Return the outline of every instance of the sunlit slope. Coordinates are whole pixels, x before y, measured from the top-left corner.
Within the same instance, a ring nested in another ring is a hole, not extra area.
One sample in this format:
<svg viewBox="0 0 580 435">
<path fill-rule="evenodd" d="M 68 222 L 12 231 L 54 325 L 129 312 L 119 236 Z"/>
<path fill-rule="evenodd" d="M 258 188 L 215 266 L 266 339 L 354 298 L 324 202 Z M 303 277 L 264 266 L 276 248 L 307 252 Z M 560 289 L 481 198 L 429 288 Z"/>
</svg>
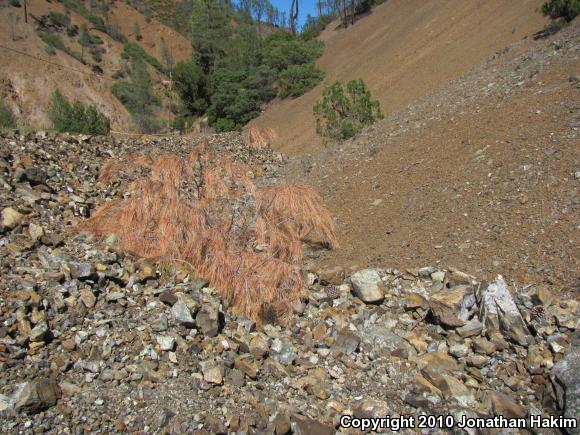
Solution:
<svg viewBox="0 0 580 435">
<path fill-rule="evenodd" d="M 449 81 L 461 75 L 495 52 L 541 29 L 547 20 L 537 11 L 543 0 L 525 0 L 510 2 L 499 0 L 480 1 L 470 0 L 389 0 L 347 29 L 337 29 L 338 22 L 333 23 L 321 34 L 327 46 L 319 62 L 326 72 L 326 81 L 345 80 L 363 77 L 387 114 L 402 108 L 417 98 L 430 93 Z M 315 132 L 312 108 L 321 91 L 321 85 L 300 98 L 275 102 L 267 108 L 262 116 L 253 122 L 257 126 L 275 128 L 280 137 L 275 146 L 287 152 L 302 153 L 313 151 L 322 144 Z"/>
</svg>

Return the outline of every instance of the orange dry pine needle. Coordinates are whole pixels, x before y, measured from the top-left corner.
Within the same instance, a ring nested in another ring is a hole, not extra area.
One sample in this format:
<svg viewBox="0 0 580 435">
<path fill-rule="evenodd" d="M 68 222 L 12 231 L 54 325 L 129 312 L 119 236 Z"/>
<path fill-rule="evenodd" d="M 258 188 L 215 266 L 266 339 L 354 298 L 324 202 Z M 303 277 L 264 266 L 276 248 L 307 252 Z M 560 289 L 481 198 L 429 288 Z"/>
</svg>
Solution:
<svg viewBox="0 0 580 435">
<path fill-rule="evenodd" d="M 309 236 L 316 235 L 331 248 L 338 247 L 331 215 L 324 206 L 322 199 L 313 189 L 304 184 L 257 188 L 249 177 L 251 167 L 217 156 L 205 144 L 197 148 L 185 159 L 172 154 L 162 154 L 155 161 L 143 155 L 133 155 L 118 161 L 110 161 L 103 166 L 99 179 L 101 183 L 117 179 L 123 167 L 132 172 L 141 167 L 149 169 L 150 174 L 130 184 L 130 195 L 125 199 L 118 199 L 105 203 L 89 219 L 78 226 L 77 231 L 92 233 L 101 238 L 113 233 L 118 236 L 123 249 L 137 256 L 152 259 L 166 259 L 190 264 L 199 275 L 206 277 L 235 311 L 259 322 L 263 320 L 264 312 L 275 312 L 283 319 L 290 315 L 292 303 L 298 300 L 303 282 L 299 267 L 302 256 L 302 244 Z"/>
</svg>

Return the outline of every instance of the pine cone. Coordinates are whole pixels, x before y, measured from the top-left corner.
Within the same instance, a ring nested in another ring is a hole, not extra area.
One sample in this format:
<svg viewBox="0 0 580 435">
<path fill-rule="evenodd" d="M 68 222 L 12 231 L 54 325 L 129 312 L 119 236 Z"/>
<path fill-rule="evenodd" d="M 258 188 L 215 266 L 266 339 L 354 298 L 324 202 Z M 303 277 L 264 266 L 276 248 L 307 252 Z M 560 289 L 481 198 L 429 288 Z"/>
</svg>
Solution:
<svg viewBox="0 0 580 435">
<path fill-rule="evenodd" d="M 538 321 L 545 320 L 546 318 L 546 312 L 545 308 L 541 305 L 535 305 L 530 311 L 530 317 L 531 321 Z"/>
<path fill-rule="evenodd" d="M 334 285 L 332 285 L 325 288 L 325 289 L 328 299 L 335 299 L 339 297 L 341 293 L 340 288 L 341 287 Z"/>
</svg>

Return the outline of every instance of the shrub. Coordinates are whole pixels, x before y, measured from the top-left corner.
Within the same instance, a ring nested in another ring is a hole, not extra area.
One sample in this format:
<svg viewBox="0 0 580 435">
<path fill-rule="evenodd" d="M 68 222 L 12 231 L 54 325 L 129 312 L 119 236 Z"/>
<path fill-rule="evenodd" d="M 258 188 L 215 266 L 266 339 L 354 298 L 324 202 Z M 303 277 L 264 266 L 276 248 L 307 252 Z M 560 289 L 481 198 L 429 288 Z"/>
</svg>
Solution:
<svg viewBox="0 0 580 435">
<path fill-rule="evenodd" d="M 121 32 L 119 28 L 111 24 L 107 24 L 105 29 L 107 34 L 113 39 L 123 43 L 127 42 L 127 37 L 123 34 Z"/>
<path fill-rule="evenodd" d="M 70 9 L 78 13 L 87 19 L 93 25 L 95 29 L 108 34 L 112 38 L 123 43 L 127 41 L 127 38 L 114 26 L 110 24 L 105 24 L 104 20 L 100 17 L 95 15 L 86 8 L 82 3 L 77 0 L 61 0 L 66 9 Z M 105 1 L 102 5 L 106 7 Z"/>
<path fill-rule="evenodd" d="M 141 95 L 139 87 L 128 81 L 122 81 L 112 84 L 111 90 L 113 94 L 127 109 L 131 113 L 139 112 L 143 107 L 143 101 L 148 98 Z"/>
<path fill-rule="evenodd" d="M 292 65 L 279 74 L 279 81 L 281 96 L 286 97 L 290 95 L 296 97 L 301 95 L 314 87 L 323 79 L 325 74 L 323 70 L 314 63 L 307 63 L 309 64 L 297 65 Z"/>
<path fill-rule="evenodd" d="M 159 104 L 159 100 L 152 90 L 151 79 L 144 60 L 139 57 L 132 62 L 130 81 L 125 81 L 117 82 L 112 85 L 111 90 L 113 94 L 128 110 L 133 116 L 135 122 L 142 132 L 146 133 L 150 133 L 158 131 L 162 125 L 153 117 L 153 107 Z"/>
<path fill-rule="evenodd" d="M 359 133 L 363 127 L 372 124 L 378 119 L 383 118 L 379 102 L 371 99 L 371 94 L 362 79 L 349 81 L 346 87 L 346 95 L 342 85 L 338 82 L 324 88 L 322 98 L 315 103 L 314 112 L 316 119 L 316 130 L 318 134 L 329 140 L 344 140 L 352 137 Z"/>
<path fill-rule="evenodd" d="M 159 104 L 159 99 L 152 91 L 150 75 L 143 60 L 137 60 L 132 63 L 130 81 L 126 81 L 114 83 L 112 87 L 112 92 L 127 108 L 132 113 L 136 113 L 146 111 L 152 106 Z"/>
<path fill-rule="evenodd" d="M 150 113 L 137 113 L 133 115 L 133 119 L 138 128 L 140 132 L 147 134 L 151 134 L 159 132 L 163 128 L 162 121 L 158 119 Z"/>
<path fill-rule="evenodd" d="M 148 175 L 136 181 L 131 196 L 107 202 L 94 213 L 91 218 L 77 227 L 77 231 L 93 233 L 99 240 L 116 233 L 123 249 L 139 256 L 160 261 L 169 261 L 209 280 L 234 312 L 261 322 L 267 319 L 266 313 L 275 312 L 278 321 L 288 319 L 292 312 L 292 304 L 299 300 L 303 283 L 300 267 L 304 242 L 309 239 L 319 240 L 331 247 L 337 247 L 332 217 L 324 206 L 322 198 L 311 188 L 303 184 L 257 187 L 247 175 L 253 167 L 235 162 L 210 150 L 208 144 L 194 148 L 190 155 L 184 158 L 169 154 L 160 155 L 156 161 L 142 155 L 126 156 L 121 160 L 108 162 L 101 170 L 99 182 L 104 183 L 115 179 L 121 169 L 133 173 L 142 168 L 149 168 Z"/>
<path fill-rule="evenodd" d="M 543 14 L 553 19 L 564 18 L 568 22 L 572 21 L 580 12 L 580 0 L 550 0 L 543 4 L 541 9 Z"/>
<path fill-rule="evenodd" d="M 186 116 L 182 114 L 175 117 L 172 122 L 172 128 L 181 132 L 186 132 L 187 128 L 191 126 L 193 122 L 193 117 Z"/>
<path fill-rule="evenodd" d="M 46 44 L 62 51 L 67 51 L 67 48 L 61 38 L 57 35 L 49 32 L 39 31 L 38 34 L 39 36 Z"/>
<path fill-rule="evenodd" d="M 100 75 L 104 74 L 104 72 L 102 68 L 97 64 L 93 64 L 91 67 L 92 70 L 95 74 Z"/>
<path fill-rule="evenodd" d="M 242 125 L 235 122 L 234 120 L 225 118 L 220 118 L 214 119 L 210 114 L 210 122 L 214 129 L 218 132 L 225 132 L 237 130 L 241 129 Z"/>
<path fill-rule="evenodd" d="M 81 23 L 80 30 L 79 43 L 84 46 L 101 45 L 104 43 L 101 37 L 90 33 L 85 25 Z"/>
<path fill-rule="evenodd" d="M 143 38 L 143 36 L 142 36 L 139 24 L 136 22 L 134 23 L 133 32 L 134 36 L 137 41 L 141 41 Z"/>
<path fill-rule="evenodd" d="M 102 18 L 95 15 L 90 12 L 80 1 L 76 0 L 62 0 L 63 5 L 67 9 L 73 10 L 87 19 L 97 29 L 101 31 L 105 32 L 105 24 Z"/>
<path fill-rule="evenodd" d="M 95 62 L 100 63 L 102 60 L 102 55 L 104 52 L 104 50 L 98 47 L 91 47 L 90 52 Z"/>
<path fill-rule="evenodd" d="M 51 56 L 56 54 L 56 49 L 51 45 L 47 45 L 49 44 L 45 45 L 45 50 L 48 55 L 52 55 Z"/>
<path fill-rule="evenodd" d="M 53 11 L 48 12 L 48 17 L 51 23 L 56 26 L 64 28 L 69 26 L 70 24 L 70 17 L 65 14 Z"/>
<path fill-rule="evenodd" d="M 57 88 L 53 93 L 49 109 L 49 116 L 56 130 L 62 132 L 107 135 L 110 130 L 110 121 L 106 116 L 98 112 L 94 105 L 86 105 L 78 101 L 71 103 Z"/>
<path fill-rule="evenodd" d="M 73 37 L 77 36 L 79 33 L 79 27 L 76 25 L 72 25 L 67 27 L 67 36 L 72 38 Z"/>
<path fill-rule="evenodd" d="M 2 100 L 0 100 L 0 129 L 15 128 L 16 124 L 12 113 L 10 109 L 6 106 Z"/>
<path fill-rule="evenodd" d="M 384 3 L 385 0 L 362 0 L 356 5 L 355 12 L 357 14 L 361 14 L 369 12 L 374 7 L 383 3 Z"/>
<path fill-rule="evenodd" d="M 149 64 L 159 71 L 163 73 L 165 72 L 164 68 L 158 60 L 154 57 L 146 52 L 141 45 L 133 41 L 129 41 L 124 44 L 122 58 L 134 60 L 141 59 Z"/>
<path fill-rule="evenodd" d="M 558 32 L 562 29 L 566 27 L 568 23 L 563 19 L 554 19 L 556 20 L 551 20 L 545 27 L 542 31 L 537 34 L 538 36 L 542 37 L 554 34 Z"/>
<path fill-rule="evenodd" d="M 11 6 L 16 7 L 21 7 L 21 4 L 19 0 L 10 0 L 10 2 L 9 2 Z"/>
<path fill-rule="evenodd" d="M 59 36 L 53 33 L 49 32 L 39 31 L 38 34 L 41 39 L 46 43 L 48 47 L 52 47 L 52 49 L 48 48 L 46 53 L 53 54 L 54 49 L 60 50 L 66 53 L 80 62 L 83 63 L 82 55 L 74 50 L 65 45 L 65 44 Z"/>
<path fill-rule="evenodd" d="M 103 59 L 103 51 L 96 47 L 92 47 L 89 51 L 93 57 L 93 60 L 98 63 L 102 63 L 101 62 Z"/>
</svg>

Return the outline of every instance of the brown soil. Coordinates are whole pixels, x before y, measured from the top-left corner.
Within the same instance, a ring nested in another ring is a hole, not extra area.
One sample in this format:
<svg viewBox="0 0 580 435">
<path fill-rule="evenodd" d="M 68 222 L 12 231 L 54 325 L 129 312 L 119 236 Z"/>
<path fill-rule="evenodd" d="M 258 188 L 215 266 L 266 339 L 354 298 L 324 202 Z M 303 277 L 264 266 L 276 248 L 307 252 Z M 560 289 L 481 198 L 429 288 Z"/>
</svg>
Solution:
<svg viewBox="0 0 580 435">
<path fill-rule="evenodd" d="M 189 59 L 191 56 L 191 43 L 186 37 L 156 20 L 152 19 L 147 20 L 146 17 L 134 9 L 122 2 L 115 2 L 113 8 L 111 8 L 111 19 L 120 29 L 122 33 L 128 36 L 130 40 L 135 40 L 134 27 L 136 22 L 140 29 L 142 38 L 139 42 L 147 52 L 162 61 L 161 48 L 162 46 L 161 41 L 162 37 L 166 45 L 170 50 L 175 62 Z"/>
<path fill-rule="evenodd" d="M 545 283 L 561 289 L 577 286 L 580 257 L 578 201 L 580 149 L 578 145 L 579 110 L 580 24 L 578 20 L 568 28 L 547 40 L 523 41 L 495 55 L 473 71 L 380 122 L 356 140 L 323 149 L 313 157 L 297 160 L 290 171 L 292 177 L 303 179 L 319 188 L 337 219 L 341 249 L 320 255 L 315 267 L 366 265 L 372 263 L 402 268 L 430 265 L 451 266 L 486 277 L 500 273 L 520 283 Z"/>
<path fill-rule="evenodd" d="M 326 82 L 363 78 L 387 114 L 400 110 L 416 99 L 432 92 L 451 80 L 463 74 L 495 52 L 541 29 L 547 20 L 537 11 L 543 0 L 531 0 L 512 2 L 493 0 L 483 2 L 472 0 L 450 0 L 441 2 L 418 0 L 389 0 L 348 29 L 337 29 L 338 22 L 331 23 L 321 36 L 327 45 L 319 63 L 326 72 Z M 275 128 L 279 135 L 277 147 L 286 152 L 297 154 L 313 152 L 322 145 L 316 134 L 312 108 L 321 91 L 321 85 L 299 98 L 282 100 L 273 104 L 251 125 Z"/>
</svg>

